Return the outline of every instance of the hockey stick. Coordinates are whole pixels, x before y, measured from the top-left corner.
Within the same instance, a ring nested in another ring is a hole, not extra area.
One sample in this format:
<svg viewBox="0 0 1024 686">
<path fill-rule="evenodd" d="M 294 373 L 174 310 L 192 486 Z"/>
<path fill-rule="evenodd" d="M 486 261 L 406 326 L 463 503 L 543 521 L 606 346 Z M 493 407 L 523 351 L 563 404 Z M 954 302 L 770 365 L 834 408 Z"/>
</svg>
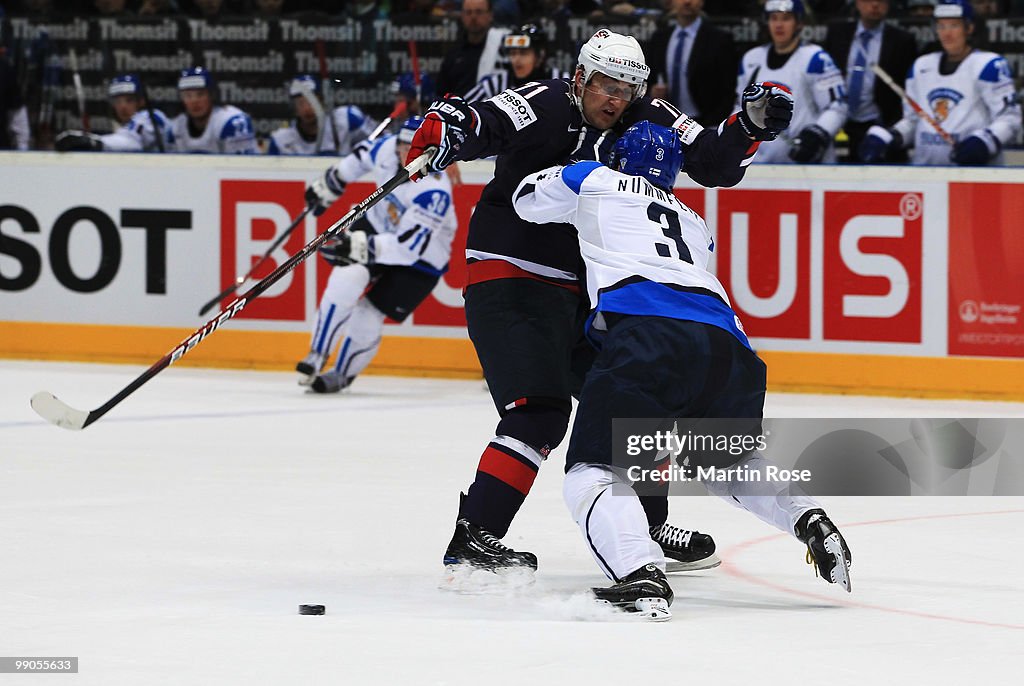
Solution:
<svg viewBox="0 0 1024 686">
<path fill-rule="evenodd" d="M 908 95 L 905 90 L 901 87 L 890 77 L 888 73 L 877 64 L 872 64 L 869 68 L 906 103 L 910 106 L 917 116 L 929 123 L 945 142 L 952 146 L 955 145 L 955 139 L 946 131 L 942 127 L 937 120 Z"/>
<path fill-rule="evenodd" d="M 245 274 L 238 276 L 232 284 L 204 305 L 199 312 L 199 316 L 203 315 L 223 299 L 238 289 L 270 256 L 301 223 L 312 208 L 307 205 L 292 222 L 274 241 L 260 259 L 255 262 Z"/>
<path fill-rule="evenodd" d="M 80 430 L 95 422 L 152 378 L 188 353 L 226 322 L 239 313 L 250 302 L 262 294 L 316 251 L 328 240 L 347 228 L 357 219 L 395 189 L 423 169 L 436 152 L 436 148 L 428 148 L 425 152 L 400 170 L 390 179 L 355 206 L 338 221 L 308 243 L 299 251 L 227 306 L 105 403 L 94 410 L 86 411 L 74 409 L 45 390 L 37 393 L 31 397 L 31 406 L 39 415 L 54 425 L 71 430 Z"/>
<path fill-rule="evenodd" d="M 79 72 L 77 56 L 75 49 L 73 47 L 69 49 L 69 56 L 70 66 L 72 70 L 73 83 L 81 119 L 82 127 L 85 133 L 89 133 L 90 129 L 89 118 L 85 108 L 85 95 L 81 77 Z"/>
<path fill-rule="evenodd" d="M 146 109 L 149 118 L 154 130 L 158 152 L 161 153 L 166 153 L 162 130 L 154 112 L 153 107 L 148 95 L 148 91 L 143 83 L 142 90 L 142 95 L 145 99 L 146 103 Z"/>
<path fill-rule="evenodd" d="M 366 139 L 371 141 L 375 140 L 396 118 L 401 116 L 406 110 L 406 105 L 404 101 L 397 104 L 387 118 L 382 121 Z"/>
<path fill-rule="evenodd" d="M 340 154 L 340 144 L 336 124 L 334 118 L 332 84 L 328 74 L 328 71 L 324 41 L 321 39 L 316 41 L 316 48 L 319 64 L 319 70 L 324 101 L 324 108 L 331 127 L 333 141 L 335 151 Z"/>
</svg>

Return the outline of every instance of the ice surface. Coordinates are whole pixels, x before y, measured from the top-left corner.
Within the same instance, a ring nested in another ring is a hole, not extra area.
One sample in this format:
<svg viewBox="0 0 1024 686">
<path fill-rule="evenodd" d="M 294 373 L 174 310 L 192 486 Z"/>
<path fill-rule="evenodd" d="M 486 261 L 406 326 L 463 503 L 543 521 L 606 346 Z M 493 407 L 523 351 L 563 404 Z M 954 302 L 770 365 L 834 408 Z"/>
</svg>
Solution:
<svg viewBox="0 0 1024 686">
<path fill-rule="evenodd" d="M 586 587 L 605 583 L 561 502 L 561 448 L 549 460 L 506 541 L 540 556 L 536 584 L 497 595 L 459 595 L 440 590 L 442 553 L 450 534 L 459 491 L 469 483 L 496 416 L 480 382 L 363 377 L 343 396 L 306 394 L 291 374 L 169 369 L 84 432 L 69 432 L 44 423 L 28 406 L 32 393 L 47 389 L 79 410 L 99 406 L 142 371 L 136 367 L 0 361 L 0 655 L 80 656 L 80 675 L 0 676 L 0 683 L 163 684 L 787 684 L 911 684 L 1018 683 L 1024 642 L 1023 498 L 835 498 L 826 503 L 854 550 L 852 596 L 815 578 L 799 544 L 715 498 L 674 498 L 671 521 L 715 535 L 724 564 L 716 570 L 673 576 L 674 620 L 660 625 L 626 621 L 584 599 Z M 1024 405 L 771 394 L 768 416 L 1023 416 Z M 326 604 L 326 616 L 298 616 L 301 603 Z"/>
</svg>

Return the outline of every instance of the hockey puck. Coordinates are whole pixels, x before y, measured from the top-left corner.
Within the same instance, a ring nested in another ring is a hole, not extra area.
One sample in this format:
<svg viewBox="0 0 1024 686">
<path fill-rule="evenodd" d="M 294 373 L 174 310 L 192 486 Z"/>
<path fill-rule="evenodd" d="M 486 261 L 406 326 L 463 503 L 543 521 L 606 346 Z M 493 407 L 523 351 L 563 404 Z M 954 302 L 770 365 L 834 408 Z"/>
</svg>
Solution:
<svg viewBox="0 0 1024 686">
<path fill-rule="evenodd" d="M 304 604 L 299 606 L 299 615 L 325 615 L 325 605 L 310 605 Z"/>
</svg>

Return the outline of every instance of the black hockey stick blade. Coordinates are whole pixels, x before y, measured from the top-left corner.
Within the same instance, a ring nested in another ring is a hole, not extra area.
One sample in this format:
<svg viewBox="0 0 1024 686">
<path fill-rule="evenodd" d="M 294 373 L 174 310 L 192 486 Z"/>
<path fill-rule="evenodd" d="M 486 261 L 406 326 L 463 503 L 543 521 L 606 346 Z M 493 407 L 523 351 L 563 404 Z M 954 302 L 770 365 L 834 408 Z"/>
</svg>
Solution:
<svg viewBox="0 0 1024 686">
<path fill-rule="evenodd" d="M 312 208 L 307 205 L 292 222 L 275 240 L 259 260 L 253 264 L 245 274 L 236 278 L 235 282 L 205 304 L 199 311 L 199 316 L 202 316 L 225 298 L 237 290 L 270 256 L 300 224 Z"/>
<path fill-rule="evenodd" d="M 424 153 L 400 170 L 390 179 L 355 206 L 332 226 L 315 237 L 300 250 L 240 296 L 235 299 L 208 321 L 101 406 L 88 412 L 73 408 L 46 391 L 36 393 L 31 400 L 31 406 L 39 415 L 54 425 L 71 430 L 80 430 L 95 422 L 152 378 L 188 353 L 225 323 L 236 315 L 250 302 L 258 297 L 315 252 L 328 240 L 344 230 L 397 187 L 425 168 L 436 152 L 436 148 L 428 148 Z"/>
</svg>

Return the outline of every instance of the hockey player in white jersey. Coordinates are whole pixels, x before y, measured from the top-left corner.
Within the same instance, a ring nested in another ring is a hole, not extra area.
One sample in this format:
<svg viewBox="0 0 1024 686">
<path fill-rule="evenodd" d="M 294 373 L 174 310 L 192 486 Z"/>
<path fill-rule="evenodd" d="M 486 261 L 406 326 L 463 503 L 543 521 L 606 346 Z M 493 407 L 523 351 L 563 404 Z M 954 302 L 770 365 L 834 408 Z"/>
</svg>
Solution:
<svg viewBox="0 0 1024 686">
<path fill-rule="evenodd" d="M 162 111 L 149 107 L 145 89 L 140 79 L 135 74 L 122 74 L 112 78 L 108 87 L 108 94 L 115 118 L 121 127 L 109 134 L 100 135 L 74 130 L 63 132 L 56 137 L 53 145 L 57 151 L 161 152 L 166 152 L 172 148 L 173 138 L 169 121 Z"/>
<path fill-rule="evenodd" d="M 535 24 L 526 24 L 508 33 L 503 39 L 502 54 L 508 59 L 509 68 L 486 75 L 463 96 L 467 103 L 488 99 L 507 89 L 516 88 L 530 82 L 547 79 L 568 78 L 568 74 L 546 65 L 547 38 L 543 30 Z"/>
<path fill-rule="evenodd" d="M 171 121 L 175 152 L 198 153 L 254 154 L 259 151 L 250 115 L 233 106 L 215 104 L 214 83 L 211 74 L 204 67 L 194 67 L 182 71 L 177 87 L 184 111 Z"/>
<path fill-rule="evenodd" d="M 866 164 L 890 161 L 895 151 L 913 146 L 912 165 L 945 165 L 951 163 L 972 166 L 1005 164 L 1002 148 L 1020 138 L 1022 126 L 1022 110 L 1007 60 L 998 54 L 973 48 L 969 42 L 975 28 L 971 3 L 967 0 L 942 0 L 934 9 L 934 25 L 942 50 L 919 56 L 908 74 L 905 89 L 909 97 L 930 114 L 939 125 L 956 142 L 952 146 L 931 124 L 916 115 L 911 105 L 905 102 L 903 118 L 888 130 L 877 125 L 870 128 L 860 148 L 861 158 Z"/>
<path fill-rule="evenodd" d="M 667 619 L 673 594 L 664 574 L 665 560 L 662 549 L 653 539 L 628 466 L 613 453 L 612 418 L 750 418 L 746 425 L 759 435 L 765 390 L 766 367 L 753 351 L 722 285 L 707 269 L 714 242 L 704 220 L 671 192 L 685 154 L 678 132 L 644 121 L 632 126 L 616 143 L 608 167 L 590 160 L 526 175 L 514 194 L 515 209 L 525 219 L 536 223 L 563 222 L 576 226 L 592 309 L 587 334 L 600 350 L 582 388 L 567 454 L 564 498 L 599 566 L 615 585 L 593 590 L 598 599 L 654 619 Z M 740 481 L 705 483 L 709 490 L 805 543 L 821 576 L 850 590 L 848 568 L 851 556 L 844 540 L 817 502 L 786 482 Z M 756 451 L 731 458 L 741 470 L 763 471 L 768 461 Z M 664 458 L 655 458 L 645 466 L 652 471 L 663 469 Z"/>
<path fill-rule="evenodd" d="M 440 277 L 447 271 L 452 243 L 457 227 L 450 182 L 445 174 L 432 174 L 415 184 L 409 183 L 398 187 L 366 215 L 366 220 L 321 249 L 322 256 L 335 265 L 320 302 L 309 354 L 296 365 L 301 384 L 311 384 L 313 392 L 330 393 L 345 389 L 370 362 L 379 348 L 385 316 L 403 322 L 433 289 Z M 378 186 L 397 174 L 422 117 L 409 117 L 396 135 L 361 143 L 352 154 L 339 161 L 307 189 L 306 198 L 317 216 L 343 193 L 346 184 L 368 174 Z M 329 371 L 320 373 L 335 346 L 339 350 Z"/>
<path fill-rule="evenodd" d="M 271 133 L 267 154 L 274 155 L 347 155 L 351 153 L 355 145 L 370 136 L 377 123 L 354 104 L 335 107 L 331 113 L 324 112 L 320 82 L 311 75 L 303 74 L 295 77 L 288 83 L 288 93 L 294 109 L 295 118 L 288 127 L 283 127 Z"/>
<path fill-rule="evenodd" d="M 836 161 L 833 139 L 845 121 L 848 111 L 842 74 L 830 56 L 819 45 L 801 42 L 800 33 L 803 27 L 804 9 L 803 0 L 766 0 L 764 14 L 772 41 L 748 50 L 741 59 L 736 91 L 739 99 L 748 84 L 760 81 L 780 84 L 788 88 L 794 96 L 793 118 L 790 129 L 795 135 L 784 133 L 775 140 L 761 144 L 756 160 L 765 163 L 832 163 Z"/>
</svg>

